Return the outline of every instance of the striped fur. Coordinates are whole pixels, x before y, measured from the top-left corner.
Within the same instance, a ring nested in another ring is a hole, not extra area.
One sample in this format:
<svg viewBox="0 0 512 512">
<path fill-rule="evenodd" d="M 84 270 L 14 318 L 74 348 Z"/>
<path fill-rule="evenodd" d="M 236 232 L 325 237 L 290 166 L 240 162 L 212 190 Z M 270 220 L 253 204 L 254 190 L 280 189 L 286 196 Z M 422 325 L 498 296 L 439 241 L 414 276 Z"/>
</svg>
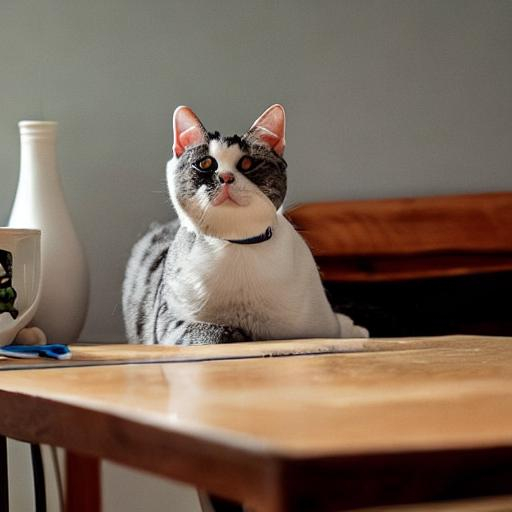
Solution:
<svg viewBox="0 0 512 512">
<path fill-rule="evenodd" d="M 153 224 L 148 232 L 135 244 L 127 266 L 125 280 L 123 286 L 123 309 L 127 336 L 130 342 L 140 342 L 144 340 L 149 343 L 157 339 L 155 335 L 155 322 L 159 306 L 158 293 L 163 283 L 164 267 L 170 246 L 179 227 L 179 221 L 177 220 L 165 225 Z"/>
</svg>

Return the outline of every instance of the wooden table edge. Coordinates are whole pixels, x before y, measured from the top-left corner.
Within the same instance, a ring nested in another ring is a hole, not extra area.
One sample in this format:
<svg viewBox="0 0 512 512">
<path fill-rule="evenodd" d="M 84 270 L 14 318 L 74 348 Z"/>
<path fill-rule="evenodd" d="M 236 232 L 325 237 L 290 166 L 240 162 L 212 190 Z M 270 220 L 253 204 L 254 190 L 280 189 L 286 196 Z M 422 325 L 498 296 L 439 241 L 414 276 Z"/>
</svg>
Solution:
<svg viewBox="0 0 512 512">
<path fill-rule="evenodd" d="M 414 503 L 418 501 L 460 499 L 483 496 L 512 494 L 512 444 L 477 448 L 456 448 L 351 454 L 290 456 L 286 453 L 233 444 L 229 445 L 219 440 L 198 438 L 192 434 L 165 429 L 129 418 L 50 399 L 0 390 L 0 411 L 9 408 L 9 415 L 0 415 L 0 434 L 22 441 L 54 445 L 82 455 L 106 459 L 137 469 L 183 482 L 267 512 L 291 510 L 348 510 L 353 508 L 397 504 L 397 495 L 400 503 Z M 102 438 L 89 435 L 90 428 L 107 432 Z M 70 425 L 84 425 L 86 428 L 72 429 Z M 400 488 L 399 493 L 389 491 Z"/>
<path fill-rule="evenodd" d="M 101 366 L 115 366 L 139 364 L 196 363 L 215 361 L 286 357 L 346 354 L 394 351 L 423 350 L 434 348 L 443 349 L 450 348 L 449 344 L 464 341 L 473 342 L 481 336 L 466 335 L 423 336 L 400 338 L 395 337 L 385 338 L 360 338 L 346 339 L 332 338 L 304 340 L 277 340 L 262 342 L 249 342 L 225 345 L 169 346 L 169 354 L 149 357 L 150 352 L 164 350 L 166 346 L 159 345 L 105 344 L 70 345 L 71 351 L 75 347 L 79 352 L 69 360 L 60 361 L 49 359 L 23 359 L 0 362 L 0 372 L 27 370 L 59 369 Z M 102 357 L 97 354 L 89 358 L 82 352 L 89 350 L 108 351 L 119 347 L 123 349 L 129 347 L 141 352 L 148 352 L 142 357 Z M 510 339 L 504 336 L 487 336 L 483 339 L 491 340 Z M 292 348 L 298 343 L 303 347 L 298 350 Z M 440 346 L 443 342 L 449 345 Z"/>
</svg>

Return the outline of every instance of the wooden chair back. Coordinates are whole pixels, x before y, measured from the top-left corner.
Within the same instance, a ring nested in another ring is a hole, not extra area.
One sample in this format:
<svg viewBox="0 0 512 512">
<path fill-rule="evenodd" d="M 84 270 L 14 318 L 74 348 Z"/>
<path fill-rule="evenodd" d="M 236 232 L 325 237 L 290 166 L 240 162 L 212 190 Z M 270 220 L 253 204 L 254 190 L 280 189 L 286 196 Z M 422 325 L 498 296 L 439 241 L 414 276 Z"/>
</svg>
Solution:
<svg viewBox="0 0 512 512">
<path fill-rule="evenodd" d="M 512 193 L 489 193 L 474 195 L 335 202 L 305 204 L 287 212 L 287 216 L 303 236 L 314 254 L 329 298 L 335 310 L 348 314 L 359 324 L 368 327 L 372 336 L 411 336 L 453 334 L 477 334 L 512 335 L 512 317 L 509 298 L 512 287 Z"/>
<path fill-rule="evenodd" d="M 314 203 L 302 205 L 287 212 L 287 216 L 303 236 L 313 252 L 324 279 L 330 281 L 389 281 L 512 270 L 512 193 L 494 193 L 488 194 L 414 198 Z"/>
</svg>

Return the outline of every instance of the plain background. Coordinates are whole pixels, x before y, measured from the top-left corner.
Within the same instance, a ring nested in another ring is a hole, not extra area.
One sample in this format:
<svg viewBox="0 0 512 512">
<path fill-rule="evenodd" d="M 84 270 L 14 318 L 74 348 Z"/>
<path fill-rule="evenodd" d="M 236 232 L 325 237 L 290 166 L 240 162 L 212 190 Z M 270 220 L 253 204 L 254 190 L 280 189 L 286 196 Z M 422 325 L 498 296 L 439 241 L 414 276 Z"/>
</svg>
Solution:
<svg viewBox="0 0 512 512">
<path fill-rule="evenodd" d="M 59 121 L 58 157 L 64 190 L 77 230 L 85 246 L 91 273 L 91 310 L 81 339 L 95 341 L 124 341 L 120 304 L 120 286 L 130 247 L 152 220 L 167 220 L 174 215 L 167 199 L 164 171 L 171 149 L 171 116 L 176 105 L 187 104 L 195 110 L 208 129 L 241 134 L 267 106 L 278 101 L 286 106 L 288 117 L 289 204 L 317 200 L 394 197 L 505 190 L 512 190 L 512 1 L 437 0 L 265 1 L 160 0 L 0 0 L 0 224 L 6 224 L 15 193 L 19 166 L 18 121 L 25 118 Z M 159 510 L 163 497 L 155 498 L 153 505 L 140 501 L 146 487 L 135 485 L 139 478 L 109 473 L 109 490 L 122 481 L 120 494 L 107 494 L 108 510 Z M 173 511 L 188 510 L 176 504 Z"/>
</svg>

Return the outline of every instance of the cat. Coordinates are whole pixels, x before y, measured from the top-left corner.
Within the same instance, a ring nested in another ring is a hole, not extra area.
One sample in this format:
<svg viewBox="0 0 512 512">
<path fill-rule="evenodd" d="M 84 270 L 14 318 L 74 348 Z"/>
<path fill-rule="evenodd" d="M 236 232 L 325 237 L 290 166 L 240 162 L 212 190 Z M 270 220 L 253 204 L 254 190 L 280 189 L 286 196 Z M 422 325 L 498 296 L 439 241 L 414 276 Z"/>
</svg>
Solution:
<svg viewBox="0 0 512 512">
<path fill-rule="evenodd" d="M 164 225 L 153 224 L 146 235 L 135 244 L 128 262 L 123 287 L 123 311 L 128 341 L 132 343 L 185 345 L 212 344 L 261 340 L 315 338 L 368 337 L 368 330 L 354 324 L 350 318 L 333 312 L 327 299 L 312 255 L 306 244 L 281 212 L 287 185 L 286 163 L 283 157 L 285 145 L 285 111 L 280 104 L 268 108 L 243 136 L 222 136 L 217 132 L 209 133 L 191 109 L 183 106 L 176 109 L 173 118 L 174 138 L 173 155 L 166 168 L 169 195 L 179 219 Z"/>
</svg>

